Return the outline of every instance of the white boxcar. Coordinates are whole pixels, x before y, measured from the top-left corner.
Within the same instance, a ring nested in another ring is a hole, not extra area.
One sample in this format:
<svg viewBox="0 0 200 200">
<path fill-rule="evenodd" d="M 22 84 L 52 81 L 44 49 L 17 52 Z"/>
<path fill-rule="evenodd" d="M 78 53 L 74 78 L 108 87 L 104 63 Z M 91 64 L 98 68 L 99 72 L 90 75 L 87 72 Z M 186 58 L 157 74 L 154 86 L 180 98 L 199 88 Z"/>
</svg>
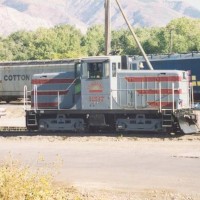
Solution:
<svg viewBox="0 0 200 200">
<path fill-rule="evenodd" d="M 34 61 L 8 62 L 4 62 L 0 63 L 0 100 L 2 100 L 8 102 L 14 100 L 16 100 L 23 97 L 24 86 L 26 85 L 29 91 L 30 89 L 31 91 L 31 81 L 33 74 L 35 74 L 47 72 L 62 72 L 71 71 L 75 73 L 75 71 L 74 64 L 75 60 L 51 60 L 47 61 Z"/>
</svg>

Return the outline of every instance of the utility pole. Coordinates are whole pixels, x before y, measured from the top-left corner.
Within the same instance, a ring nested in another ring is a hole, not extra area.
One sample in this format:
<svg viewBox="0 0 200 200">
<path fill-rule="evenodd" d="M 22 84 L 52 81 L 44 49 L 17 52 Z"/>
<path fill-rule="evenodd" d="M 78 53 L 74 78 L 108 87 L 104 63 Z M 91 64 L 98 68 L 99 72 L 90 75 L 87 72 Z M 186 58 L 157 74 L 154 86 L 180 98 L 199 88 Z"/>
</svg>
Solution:
<svg viewBox="0 0 200 200">
<path fill-rule="evenodd" d="M 174 53 L 173 52 L 173 29 L 170 29 L 170 54 Z"/>
<path fill-rule="evenodd" d="M 111 21 L 110 16 L 110 0 L 105 0 L 105 55 L 109 55 L 111 50 L 111 24 L 110 19 Z"/>
<path fill-rule="evenodd" d="M 143 48 L 140 43 L 134 31 L 133 30 L 133 29 L 124 13 L 122 8 L 118 0 L 116 0 L 116 4 L 117 3 L 120 10 L 124 18 L 124 19 L 126 22 L 136 42 L 140 50 L 141 51 L 144 58 L 150 70 L 153 70 L 153 68 L 146 54 L 143 49 Z"/>
</svg>

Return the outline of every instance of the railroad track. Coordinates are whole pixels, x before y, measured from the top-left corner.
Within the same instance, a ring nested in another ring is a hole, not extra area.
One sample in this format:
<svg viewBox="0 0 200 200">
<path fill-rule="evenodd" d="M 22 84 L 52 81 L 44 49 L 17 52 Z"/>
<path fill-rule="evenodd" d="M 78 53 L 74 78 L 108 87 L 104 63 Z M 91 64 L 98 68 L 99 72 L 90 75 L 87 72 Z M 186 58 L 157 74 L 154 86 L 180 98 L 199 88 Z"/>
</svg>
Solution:
<svg viewBox="0 0 200 200">
<path fill-rule="evenodd" d="M 93 134 L 85 132 L 83 133 L 76 133 L 62 132 L 64 131 L 59 132 L 55 131 L 56 132 L 48 131 L 30 131 L 25 127 L 7 126 L 4 126 L 0 127 L 0 133 L 3 133 L 3 135 L 10 135 L 14 136 L 21 135 L 32 135 L 32 136 L 40 134 L 38 135 L 60 135 L 65 136 L 63 135 L 72 136 L 78 136 L 76 135 L 84 136 L 82 135 L 89 136 L 104 136 L 108 135 L 117 136 L 115 137 L 119 136 L 119 133 L 114 134 L 114 133 L 105 132 L 99 133 L 101 132 L 91 133 Z M 123 136 L 126 137 L 153 137 L 161 138 L 166 137 L 170 137 L 169 135 L 161 134 L 160 135 L 156 133 L 151 135 L 143 133 L 124 133 Z M 193 136 L 200 136 L 200 132 L 190 135 Z M 179 135 L 180 136 L 176 136 L 173 137 L 182 137 Z"/>
<path fill-rule="evenodd" d="M 27 132 L 28 131 L 26 127 L 21 127 L 7 126 L 4 126 L 0 127 L 0 132 Z"/>
</svg>

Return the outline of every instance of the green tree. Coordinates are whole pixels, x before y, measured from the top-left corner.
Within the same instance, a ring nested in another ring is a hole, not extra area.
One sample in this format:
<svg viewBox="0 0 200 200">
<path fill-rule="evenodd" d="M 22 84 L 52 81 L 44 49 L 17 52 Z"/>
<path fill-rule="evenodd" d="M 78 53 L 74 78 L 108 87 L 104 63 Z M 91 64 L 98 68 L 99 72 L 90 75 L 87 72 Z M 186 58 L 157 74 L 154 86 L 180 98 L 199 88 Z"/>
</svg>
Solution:
<svg viewBox="0 0 200 200">
<path fill-rule="evenodd" d="M 33 40 L 32 42 L 33 46 L 32 51 L 33 49 L 33 59 L 39 59 L 37 60 L 46 59 L 51 59 L 52 56 L 54 52 L 53 49 L 53 39 L 54 33 L 52 29 L 40 28 L 35 32 L 34 32 L 33 36 Z"/>
<path fill-rule="evenodd" d="M 87 32 L 82 42 L 83 47 L 87 50 L 87 54 L 90 56 L 99 55 L 104 54 L 105 48 L 104 41 L 104 26 L 102 25 L 95 25 L 91 27 L 89 27 Z"/>
<path fill-rule="evenodd" d="M 200 49 L 200 20 L 191 19 L 183 17 L 184 18 L 179 18 L 171 21 L 166 27 L 166 30 L 168 30 L 169 34 L 168 38 L 165 39 L 169 42 L 167 43 L 174 45 L 170 48 L 175 52 L 181 53 L 192 51 L 196 51 Z"/>
<path fill-rule="evenodd" d="M 85 35 L 82 34 L 80 30 L 70 25 L 60 25 L 49 29 L 45 28 L 41 28 L 35 31 L 27 32 L 29 31 L 20 31 L 13 33 L 7 37 L 0 37 L 0 60 L 21 60 L 52 59 L 75 58 L 85 56 L 101 55 L 105 53 L 104 26 L 102 25 L 95 25 L 90 27 Z M 135 31 L 144 49 L 147 54 L 170 53 L 172 52 L 177 53 L 182 53 L 194 51 L 200 51 L 200 20 L 185 18 L 179 18 L 171 21 L 166 27 L 140 28 L 136 28 Z M 112 30 L 111 52 L 115 54 L 128 55 L 137 55 L 141 53 L 135 42 L 133 37 L 128 29 Z"/>
<path fill-rule="evenodd" d="M 135 43 L 134 39 L 129 30 L 125 29 L 121 29 L 123 30 L 113 31 L 112 32 L 112 43 L 111 41 L 112 50 L 116 52 L 120 52 L 120 54 L 125 55 L 129 55 L 138 54 L 138 50 Z"/>
<path fill-rule="evenodd" d="M 11 41 L 7 38 L 3 39 L 2 39 L 0 43 L 0 49 L 1 47 L 0 54 L 0 59 L 3 61 L 14 60 L 14 56 L 13 55 L 15 43 L 12 41 Z"/>
<path fill-rule="evenodd" d="M 85 54 L 84 50 L 85 49 L 81 48 L 81 44 L 83 36 L 80 30 L 76 29 L 74 26 L 66 25 L 60 25 L 62 26 L 57 26 L 53 29 L 54 31 L 54 37 L 52 38 L 53 42 L 54 51 L 53 58 L 70 58 L 79 57 L 83 54 Z"/>
<path fill-rule="evenodd" d="M 33 40 L 32 33 L 33 32 L 19 31 L 12 34 L 8 37 L 10 51 L 12 52 L 13 56 L 13 60 L 28 60 L 32 59 L 32 55 L 34 51 L 33 50 L 31 47 L 33 46 L 32 43 Z"/>
</svg>

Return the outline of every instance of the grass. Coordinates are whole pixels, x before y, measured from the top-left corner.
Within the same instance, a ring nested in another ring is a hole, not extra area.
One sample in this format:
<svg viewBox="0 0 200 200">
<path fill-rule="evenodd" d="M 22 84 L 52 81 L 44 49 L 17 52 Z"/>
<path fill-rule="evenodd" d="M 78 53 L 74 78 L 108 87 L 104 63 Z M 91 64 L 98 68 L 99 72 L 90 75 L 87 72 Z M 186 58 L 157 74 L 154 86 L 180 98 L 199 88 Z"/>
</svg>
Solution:
<svg viewBox="0 0 200 200">
<path fill-rule="evenodd" d="M 56 186 L 55 186 L 52 174 L 43 173 L 40 169 L 34 172 L 28 166 L 23 166 L 19 163 L 15 161 L 4 162 L 4 163 L 0 164 L 0 200 L 60 200 L 71 199 L 78 200 L 80 199 L 77 194 L 76 190 L 72 188 L 68 189 Z"/>
</svg>

